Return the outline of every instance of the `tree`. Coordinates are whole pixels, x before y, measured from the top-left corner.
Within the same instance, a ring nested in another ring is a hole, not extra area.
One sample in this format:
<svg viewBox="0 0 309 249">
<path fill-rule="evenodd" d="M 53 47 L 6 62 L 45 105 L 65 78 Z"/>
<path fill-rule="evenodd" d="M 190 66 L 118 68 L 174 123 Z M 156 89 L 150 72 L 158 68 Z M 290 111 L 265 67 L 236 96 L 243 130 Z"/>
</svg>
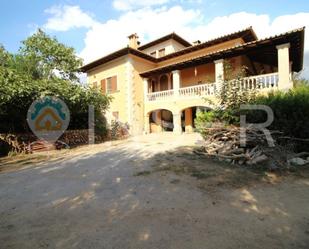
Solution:
<svg viewBox="0 0 309 249">
<path fill-rule="evenodd" d="M 255 100 L 257 96 L 258 82 L 252 88 L 248 88 L 248 86 L 245 86 L 243 78 L 247 76 L 246 73 L 247 67 L 242 67 L 239 71 L 235 71 L 232 66 L 228 61 L 224 61 L 224 78 L 222 81 L 219 89 L 217 89 L 216 96 L 218 101 L 219 102 L 215 103 L 207 98 L 205 98 L 205 101 L 215 106 L 215 107 L 212 111 L 208 111 L 208 113 L 200 114 L 199 119 L 196 119 L 196 125 L 203 127 L 205 122 L 221 122 L 229 124 L 238 124 L 240 115 L 240 107 L 242 104 L 246 104 Z"/>
<path fill-rule="evenodd" d="M 69 129 L 83 129 L 87 128 L 88 122 L 88 106 L 93 105 L 95 110 L 96 118 L 96 126 L 101 128 L 100 132 L 103 133 L 106 129 L 102 114 L 107 108 L 111 98 L 102 94 L 98 91 L 80 84 L 77 74 L 82 63 L 81 59 L 76 56 L 73 48 L 66 47 L 65 45 L 58 42 L 56 38 L 52 38 L 45 34 L 41 29 L 37 32 L 22 42 L 22 46 L 17 54 L 11 54 L 6 51 L 3 46 L 0 46 L 0 133 L 7 132 L 27 132 L 29 129 L 26 120 L 27 111 L 33 101 L 40 97 L 51 95 L 61 98 L 67 105 L 70 110 L 71 116 Z"/>
<path fill-rule="evenodd" d="M 23 45 L 19 51 L 22 56 L 27 60 L 31 61 L 36 64 L 37 68 L 41 73 L 41 78 L 49 79 L 54 77 L 66 79 L 75 81 L 78 80 L 77 74 L 81 65 L 82 65 L 82 60 L 75 55 L 74 49 L 58 42 L 56 38 L 52 38 L 47 35 L 40 29 L 37 32 L 22 42 Z"/>
</svg>

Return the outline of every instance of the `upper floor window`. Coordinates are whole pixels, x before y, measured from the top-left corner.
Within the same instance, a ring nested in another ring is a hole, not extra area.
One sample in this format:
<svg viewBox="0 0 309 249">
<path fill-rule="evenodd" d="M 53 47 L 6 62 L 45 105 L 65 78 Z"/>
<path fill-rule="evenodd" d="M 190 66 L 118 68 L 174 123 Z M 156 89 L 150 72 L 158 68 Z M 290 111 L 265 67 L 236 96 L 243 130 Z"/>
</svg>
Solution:
<svg viewBox="0 0 309 249">
<path fill-rule="evenodd" d="M 150 53 L 151 56 L 156 57 L 156 51 L 154 51 Z"/>
<path fill-rule="evenodd" d="M 117 91 L 118 90 L 117 87 L 117 76 L 114 76 L 101 80 L 101 89 L 102 93 L 113 93 Z"/>
<path fill-rule="evenodd" d="M 106 86 L 107 84 L 106 90 L 107 88 L 107 93 L 111 93 L 112 91 L 112 78 L 110 77 L 106 79 Z"/>
<path fill-rule="evenodd" d="M 165 56 L 165 48 L 161 49 L 159 51 L 159 57 L 161 57 Z"/>
</svg>

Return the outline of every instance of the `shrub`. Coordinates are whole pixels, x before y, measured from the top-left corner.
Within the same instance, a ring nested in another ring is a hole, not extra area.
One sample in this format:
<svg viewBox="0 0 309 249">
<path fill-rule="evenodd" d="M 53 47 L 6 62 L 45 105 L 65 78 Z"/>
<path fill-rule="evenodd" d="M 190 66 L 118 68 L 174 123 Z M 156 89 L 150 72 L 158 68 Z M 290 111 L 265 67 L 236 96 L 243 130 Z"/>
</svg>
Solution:
<svg viewBox="0 0 309 249">
<path fill-rule="evenodd" d="M 210 127 L 212 122 L 214 121 L 214 112 L 210 111 L 197 111 L 195 120 L 194 121 L 195 127 L 198 132 L 203 132 L 205 128 Z"/>
<path fill-rule="evenodd" d="M 201 133 L 201 135 L 205 137 L 207 134 L 207 128 L 213 127 L 218 125 L 222 126 L 221 117 L 222 114 L 221 111 L 217 110 L 211 110 L 207 111 L 197 111 L 195 120 L 194 121 L 195 127 L 197 132 Z"/>
<path fill-rule="evenodd" d="M 126 137 L 129 133 L 128 134 L 129 127 L 127 123 L 124 124 L 118 121 L 114 120 L 112 120 L 111 123 L 110 132 L 111 138 L 112 140 L 116 140 L 121 139 Z"/>
<path fill-rule="evenodd" d="M 270 127 L 270 129 L 282 131 L 285 135 L 298 138 L 309 138 L 309 85 L 301 84 L 285 93 L 279 91 L 270 93 L 266 96 L 259 96 L 256 100 L 251 102 L 253 104 L 260 104 L 269 106 L 273 110 L 274 116 L 274 120 Z M 256 111 L 249 111 L 247 114 L 247 122 L 254 123 L 260 123 L 266 121 L 266 113 L 262 111 Z"/>
<path fill-rule="evenodd" d="M 206 98 L 205 101 L 217 107 L 212 111 L 214 117 L 216 117 L 216 121 L 222 122 L 228 124 L 234 125 L 238 125 L 240 120 L 240 106 L 256 99 L 257 93 L 255 88 L 251 89 L 247 87 L 244 87 L 243 77 L 247 76 L 246 75 L 246 68 L 242 67 L 239 71 L 234 72 L 234 70 L 232 66 L 229 62 L 225 62 L 224 65 L 225 77 L 221 84 L 220 89 L 216 92 L 216 96 L 218 100 L 218 103 L 214 103 L 210 100 Z M 254 85 L 257 89 L 258 84 Z"/>
</svg>

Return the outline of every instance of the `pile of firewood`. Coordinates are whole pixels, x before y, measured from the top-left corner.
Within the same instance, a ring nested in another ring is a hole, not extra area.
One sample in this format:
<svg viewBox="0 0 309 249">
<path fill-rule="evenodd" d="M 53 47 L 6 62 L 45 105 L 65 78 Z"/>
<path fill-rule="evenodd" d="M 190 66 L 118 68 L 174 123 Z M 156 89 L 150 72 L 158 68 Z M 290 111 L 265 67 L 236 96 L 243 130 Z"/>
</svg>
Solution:
<svg viewBox="0 0 309 249">
<path fill-rule="evenodd" d="M 217 158 L 220 160 L 230 162 L 230 163 L 243 165 L 244 164 L 250 165 L 262 163 L 268 160 L 272 150 L 275 150 L 274 147 L 270 147 L 267 140 L 265 135 L 262 130 L 252 127 L 244 128 L 246 133 L 245 140 L 245 144 L 241 144 L 240 131 L 240 127 L 229 127 L 227 128 L 210 128 L 206 129 L 205 134 L 205 140 L 204 145 L 197 153 L 203 154 L 208 156 Z M 275 131 L 270 131 L 274 144 L 276 144 L 276 136 L 281 132 Z"/>
</svg>

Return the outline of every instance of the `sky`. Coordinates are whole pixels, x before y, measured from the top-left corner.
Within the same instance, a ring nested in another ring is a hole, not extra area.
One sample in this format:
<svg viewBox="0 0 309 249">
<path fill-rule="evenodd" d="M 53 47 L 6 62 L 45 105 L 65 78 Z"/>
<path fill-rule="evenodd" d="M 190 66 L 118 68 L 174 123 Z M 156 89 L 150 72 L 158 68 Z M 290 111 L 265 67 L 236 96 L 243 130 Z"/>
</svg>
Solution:
<svg viewBox="0 0 309 249">
<path fill-rule="evenodd" d="M 102 0 L 31 0 L 27 1 L 21 0 L 2 0 L 0 12 L 0 42 L 9 52 L 16 52 L 20 48 L 21 42 L 40 28 L 66 45 L 74 47 L 78 56 L 83 58 L 85 63 L 92 61 L 127 45 L 128 41 L 127 36 L 133 33 L 137 33 L 142 44 L 170 33 L 175 32 L 190 42 L 197 40 L 204 41 L 237 31 L 252 26 L 256 32 L 259 38 L 267 37 L 301 27 L 306 26 L 305 46 L 304 77 L 309 78 L 309 0 L 303 0 L 250 0 L 203 0 L 114 0 L 110 1 Z"/>
</svg>

